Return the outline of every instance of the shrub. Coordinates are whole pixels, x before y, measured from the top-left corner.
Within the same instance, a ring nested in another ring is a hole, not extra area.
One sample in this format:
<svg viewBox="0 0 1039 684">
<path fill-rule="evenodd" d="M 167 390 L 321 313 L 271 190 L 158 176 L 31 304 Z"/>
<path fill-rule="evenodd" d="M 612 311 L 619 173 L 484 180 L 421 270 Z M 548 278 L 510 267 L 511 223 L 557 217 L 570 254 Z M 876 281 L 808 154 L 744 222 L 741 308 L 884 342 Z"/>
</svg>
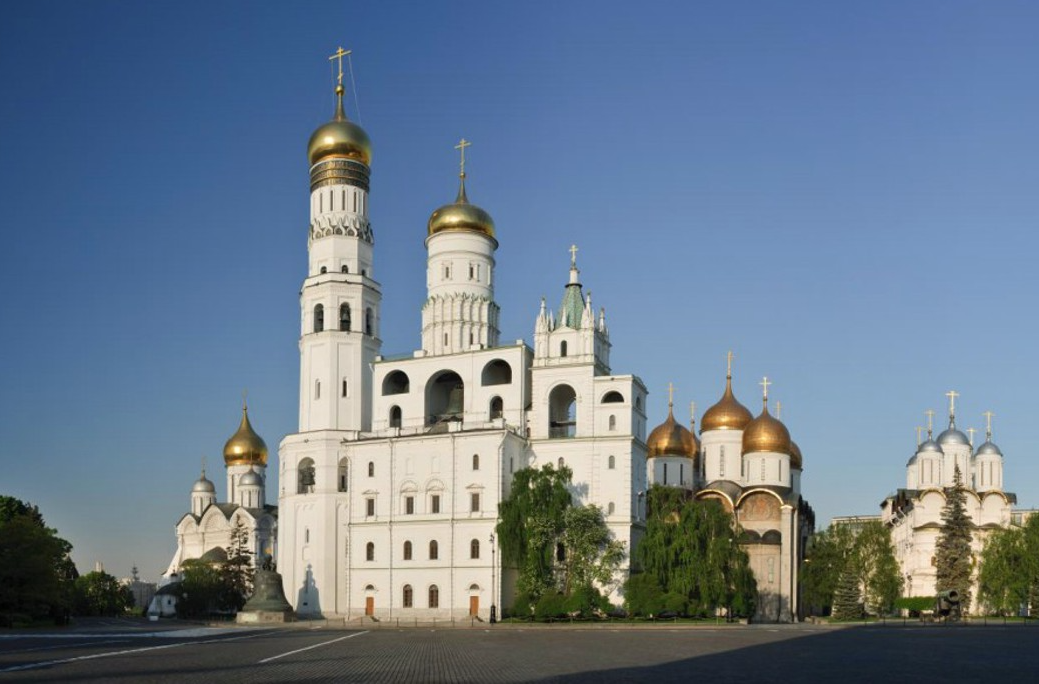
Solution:
<svg viewBox="0 0 1039 684">
<path fill-rule="evenodd" d="M 535 618 L 540 619 L 557 618 L 566 616 L 566 598 L 560 594 L 549 593 L 542 596 L 535 608 Z"/>
</svg>

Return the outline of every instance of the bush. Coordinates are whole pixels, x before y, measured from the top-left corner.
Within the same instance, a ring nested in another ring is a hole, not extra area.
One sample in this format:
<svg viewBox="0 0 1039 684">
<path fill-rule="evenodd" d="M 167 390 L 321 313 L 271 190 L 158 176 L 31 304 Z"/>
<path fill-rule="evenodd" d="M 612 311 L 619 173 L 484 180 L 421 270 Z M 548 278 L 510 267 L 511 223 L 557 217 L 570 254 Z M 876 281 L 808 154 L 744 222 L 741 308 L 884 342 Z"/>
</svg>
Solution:
<svg viewBox="0 0 1039 684">
<path fill-rule="evenodd" d="M 663 611 L 679 615 L 683 615 L 687 614 L 688 604 L 688 600 L 686 596 L 677 592 L 669 592 L 662 597 Z"/>
<path fill-rule="evenodd" d="M 550 594 L 543 595 L 537 603 L 534 613 L 537 619 L 557 618 L 566 616 L 566 598 L 561 594 Z"/>
<path fill-rule="evenodd" d="M 657 614 L 665 609 L 662 590 L 656 576 L 650 573 L 633 574 L 625 584 L 624 590 L 627 609 L 631 614 L 645 616 Z"/>
<path fill-rule="evenodd" d="M 519 618 L 528 618 L 533 615 L 531 598 L 528 593 L 522 592 L 516 595 L 514 604 L 510 612 L 512 616 Z"/>
<path fill-rule="evenodd" d="M 612 607 L 607 599 L 593 586 L 585 586 L 575 590 L 570 597 L 566 598 L 565 605 L 566 613 L 571 615 L 575 613 L 585 616 L 589 616 L 608 612 Z"/>
<path fill-rule="evenodd" d="M 935 606 L 935 597 L 923 596 L 925 597 L 903 597 L 895 600 L 894 604 L 895 610 L 907 610 L 911 615 L 915 614 L 918 615 L 923 611 L 933 610 Z"/>
</svg>

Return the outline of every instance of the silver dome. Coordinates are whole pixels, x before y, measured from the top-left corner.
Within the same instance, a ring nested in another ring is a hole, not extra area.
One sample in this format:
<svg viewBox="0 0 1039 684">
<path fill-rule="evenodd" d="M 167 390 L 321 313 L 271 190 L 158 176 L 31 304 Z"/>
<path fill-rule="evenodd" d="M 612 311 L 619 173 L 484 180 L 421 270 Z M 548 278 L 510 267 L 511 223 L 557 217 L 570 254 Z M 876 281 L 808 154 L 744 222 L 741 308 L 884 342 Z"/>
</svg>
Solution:
<svg viewBox="0 0 1039 684">
<path fill-rule="evenodd" d="M 215 487 L 213 483 L 204 476 L 202 476 L 199 480 L 195 482 L 192 488 L 192 493 L 215 493 Z"/>
<path fill-rule="evenodd" d="M 940 445 L 932 439 L 928 439 L 919 445 L 916 453 L 918 454 L 930 452 L 944 454 L 944 452 Z"/>
<path fill-rule="evenodd" d="M 1002 457 L 1003 455 L 1000 449 L 995 444 L 990 441 L 987 441 L 979 447 L 975 455 L 997 455 Z"/>
<path fill-rule="evenodd" d="M 962 432 L 957 429 L 952 425 L 939 435 L 937 441 L 940 446 L 950 445 L 963 445 L 970 446 L 970 442 L 967 436 Z"/>
<path fill-rule="evenodd" d="M 239 486 L 262 486 L 263 482 L 261 477 L 253 470 L 251 470 L 242 476 L 239 482 Z"/>
</svg>

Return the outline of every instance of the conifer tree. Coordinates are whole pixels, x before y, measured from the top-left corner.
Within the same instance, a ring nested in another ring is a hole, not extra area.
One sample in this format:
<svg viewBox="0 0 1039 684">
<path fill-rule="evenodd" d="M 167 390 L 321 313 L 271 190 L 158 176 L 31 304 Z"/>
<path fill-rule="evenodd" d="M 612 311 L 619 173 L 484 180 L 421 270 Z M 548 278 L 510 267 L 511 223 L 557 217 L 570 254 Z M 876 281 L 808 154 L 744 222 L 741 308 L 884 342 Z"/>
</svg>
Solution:
<svg viewBox="0 0 1039 684">
<path fill-rule="evenodd" d="M 861 618 L 863 613 L 859 580 L 858 574 L 850 564 L 846 564 L 845 568 L 841 573 L 834 593 L 832 611 L 832 617 L 837 620 L 857 620 Z"/>
<path fill-rule="evenodd" d="M 936 590 L 940 592 L 954 590 L 959 593 L 961 613 L 966 614 L 969 609 L 972 567 L 971 545 L 973 524 L 966 512 L 966 496 L 959 467 L 954 470 L 954 485 L 945 489 L 946 503 L 941 514 L 942 526 L 936 545 Z"/>
</svg>

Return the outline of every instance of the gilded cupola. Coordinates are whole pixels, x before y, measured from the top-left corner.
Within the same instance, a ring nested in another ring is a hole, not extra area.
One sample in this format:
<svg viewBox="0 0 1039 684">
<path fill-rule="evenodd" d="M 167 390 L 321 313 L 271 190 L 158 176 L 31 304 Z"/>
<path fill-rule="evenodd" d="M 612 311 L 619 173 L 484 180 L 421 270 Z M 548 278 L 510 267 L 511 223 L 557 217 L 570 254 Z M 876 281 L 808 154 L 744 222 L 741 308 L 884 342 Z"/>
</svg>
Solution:
<svg viewBox="0 0 1039 684">
<path fill-rule="evenodd" d="M 792 439 L 790 442 L 790 465 L 791 469 L 802 470 L 803 468 L 803 458 L 802 453 L 798 445 Z"/>
<path fill-rule="evenodd" d="M 701 434 L 713 430 L 743 430 L 753 417 L 750 411 L 735 398 L 732 389 L 732 376 L 731 367 L 732 355 L 730 351 L 728 358 L 728 366 L 725 391 L 722 398 L 705 412 L 702 419 L 700 430 Z"/>
<path fill-rule="evenodd" d="M 226 443 L 224 449 L 224 458 L 226 466 L 241 465 L 266 465 L 268 456 L 268 449 L 263 439 L 253 430 L 248 417 L 247 406 L 243 404 L 242 420 L 237 431 Z"/>
<path fill-rule="evenodd" d="M 308 145 L 308 158 L 311 166 L 330 159 L 348 159 L 370 166 L 372 153 L 370 138 L 360 126 L 349 121 L 345 114 L 343 103 L 344 86 L 340 83 L 335 89 L 337 102 L 333 119 L 319 127 L 311 136 Z"/>
<path fill-rule="evenodd" d="M 438 233 L 450 231 L 460 231 L 478 233 L 495 240 L 495 227 L 493 219 L 486 211 L 468 201 L 465 185 L 466 174 L 465 169 L 465 148 L 471 144 L 463 138 L 456 148 L 461 150 L 461 165 L 459 190 L 456 199 L 453 203 L 444 205 L 435 210 L 431 215 L 428 222 L 428 235 L 432 236 Z"/>
<path fill-rule="evenodd" d="M 768 385 L 767 377 L 763 383 L 765 390 L 761 414 L 749 422 L 744 429 L 742 437 L 742 453 L 769 452 L 787 454 L 791 454 L 792 450 L 789 431 L 781 421 L 769 414 L 768 409 L 767 384 Z"/>
<path fill-rule="evenodd" d="M 693 434 L 682 425 L 675 420 L 673 413 L 673 403 L 669 400 L 669 411 L 667 419 L 661 424 L 652 430 L 647 440 L 647 457 L 668 456 L 677 456 L 691 458 L 695 458 L 698 452 L 698 444 Z"/>
</svg>

